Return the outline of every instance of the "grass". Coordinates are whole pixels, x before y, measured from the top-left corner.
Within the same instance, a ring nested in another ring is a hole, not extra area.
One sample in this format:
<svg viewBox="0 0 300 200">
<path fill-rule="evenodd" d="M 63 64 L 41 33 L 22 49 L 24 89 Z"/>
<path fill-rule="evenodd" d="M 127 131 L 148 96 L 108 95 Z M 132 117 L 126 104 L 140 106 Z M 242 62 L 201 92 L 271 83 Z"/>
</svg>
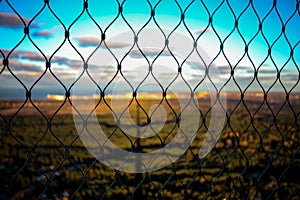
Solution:
<svg viewBox="0 0 300 200">
<path fill-rule="evenodd" d="M 230 124 L 226 124 L 221 136 L 212 151 L 203 159 L 198 159 L 198 153 L 207 130 L 205 126 L 201 126 L 193 142 L 187 152 L 173 164 L 157 171 L 141 174 L 134 174 L 116 171 L 100 163 L 86 150 L 79 137 L 74 123 L 70 105 L 66 103 L 58 113 L 53 115 L 63 102 L 57 102 L 35 101 L 36 106 L 45 114 L 46 119 L 34 108 L 28 103 L 15 117 L 11 117 L 23 102 L 0 102 L 1 113 L 3 117 L 0 121 L 2 128 L 0 134 L 0 183 L 0 198 L 18 197 L 20 199 L 33 199 L 38 197 L 46 199 L 67 196 L 77 199 L 98 199 L 102 197 L 106 199 L 129 199 L 133 196 L 137 198 L 150 199 L 158 198 L 165 199 L 200 199 L 211 196 L 217 199 L 228 197 L 234 199 L 243 199 L 247 197 L 251 199 L 271 197 L 275 199 L 281 199 L 288 196 L 292 199 L 300 198 L 297 192 L 300 188 L 300 177 L 298 172 L 300 168 L 299 155 L 300 138 L 299 133 L 299 119 L 294 120 L 293 113 L 289 107 L 284 107 L 276 116 L 276 125 L 270 110 L 265 107 L 253 114 L 262 103 L 255 98 L 248 98 L 248 108 L 254 120 L 252 122 L 248 111 L 241 104 L 235 109 L 238 102 L 238 97 L 228 99 L 228 112 L 230 116 Z M 175 115 L 166 102 L 162 104 L 166 110 L 168 123 L 155 136 L 137 141 L 133 136 L 126 137 L 117 126 L 116 122 L 107 105 L 101 103 L 97 111 L 97 116 L 105 133 L 111 136 L 111 141 L 121 148 L 132 151 L 132 144 L 139 145 L 139 151 L 149 152 L 158 149 L 161 145 L 168 144 L 176 134 L 177 129 Z M 134 102 L 129 109 L 130 116 L 134 119 L 136 123 L 147 124 L 147 115 L 142 112 L 147 111 L 157 100 L 143 101 L 143 111 Z M 274 96 L 273 107 L 278 110 L 281 106 Z M 291 100 L 295 109 L 300 108 L 299 102 Z M 179 108 L 177 103 L 173 101 L 172 106 L 176 113 Z M 6 131 L 5 126 L 10 120 L 10 129 Z M 128 131 L 135 131 L 129 125 Z M 198 102 L 202 105 L 206 105 L 204 101 Z M 202 108 L 207 111 L 207 106 Z M 51 121 L 51 126 L 46 125 Z"/>
</svg>

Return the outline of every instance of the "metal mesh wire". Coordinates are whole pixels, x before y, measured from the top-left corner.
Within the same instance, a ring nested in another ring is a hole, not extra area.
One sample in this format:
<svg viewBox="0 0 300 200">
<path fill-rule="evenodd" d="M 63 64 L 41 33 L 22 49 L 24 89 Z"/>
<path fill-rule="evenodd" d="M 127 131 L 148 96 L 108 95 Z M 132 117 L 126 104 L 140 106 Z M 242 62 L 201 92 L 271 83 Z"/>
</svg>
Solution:
<svg viewBox="0 0 300 200">
<path fill-rule="evenodd" d="M 0 144 L 1 149 L 0 192 L 0 199 L 142 199 L 219 199 L 223 198 L 234 199 L 298 199 L 300 186 L 299 137 L 299 101 L 296 90 L 299 86 L 300 72 L 294 53 L 299 45 L 299 41 L 292 43 L 284 32 L 292 19 L 299 18 L 299 1 L 287 2 L 294 6 L 294 12 L 287 18 L 283 19 L 277 7 L 277 0 L 272 1 L 266 16 L 260 17 L 252 0 L 248 2 L 242 11 L 238 12 L 231 7 L 230 1 L 220 1 L 214 9 L 208 8 L 205 1 L 189 1 L 186 5 L 172 0 L 180 12 L 179 20 L 173 30 L 182 25 L 189 33 L 190 29 L 185 21 L 189 8 L 195 4 L 200 5 L 207 15 L 207 23 L 204 30 L 195 38 L 191 35 L 192 40 L 196 43 L 202 40 L 207 30 L 212 31 L 221 48 L 212 60 L 214 61 L 223 56 L 228 62 L 228 78 L 219 87 L 212 82 L 218 97 L 226 93 L 225 88 L 234 87 L 236 91 L 227 96 L 226 122 L 220 138 L 210 153 L 202 159 L 198 158 L 198 147 L 203 139 L 200 135 L 208 130 L 210 110 L 213 105 L 208 104 L 203 100 L 199 111 L 202 117 L 201 124 L 195 140 L 184 155 L 174 163 L 163 169 L 148 173 L 134 174 L 117 171 L 103 165 L 89 153 L 82 144 L 73 123 L 72 116 L 67 114 L 70 109 L 78 109 L 72 103 L 72 90 L 86 74 L 98 90 L 99 101 L 96 106 L 101 114 L 101 109 L 112 109 L 106 97 L 106 87 L 100 85 L 89 73 L 89 57 L 85 58 L 69 35 L 84 14 L 99 31 L 97 49 L 104 42 L 111 26 L 118 20 L 123 22 L 137 39 L 138 32 L 152 23 L 163 33 L 160 20 L 157 16 L 157 10 L 163 1 L 146 1 L 149 12 L 149 20 L 136 31 L 126 19 L 126 1 L 116 1 L 116 16 L 104 27 L 90 14 L 91 2 L 83 0 L 81 11 L 75 14 L 70 25 L 66 25 L 58 16 L 52 6 L 52 1 L 44 0 L 43 5 L 29 21 L 24 20 L 10 1 L 5 0 L 0 5 L 6 3 L 23 23 L 22 38 L 16 41 L 13 48 L 0 50 L 3 61 L 0 73 L 0 78 L 8 76 L 21 86 L 20 93 L 24 94 L 23 100 L 11 101 L 3 101 L 0 116 L 1 121 Z M 16 73 L 13 64 L 14 54 L 26 39 L 34 46 L 44 63 L 43 72 L 29 85 Z M 59 47 L 48 55 L 40 44 L 34 40 L 31 31 L 34 25 L 34 20 L 45 11 L 50 12 L 63 30 Z M 81 71 L 74 80 L 66 82 L 58 76 L 52 66 L 59 58 L 54 55 L 67 44 L 72 48 L 80 59 L 79 64 Z M 257 37 L 263 37 L 267 51 L 265 59 L 257 65 L 252 62 L 251 70 L 253 74 L 246 86 L 242 85 L 237 76 L 240 61 L 246 59 L 253 61 L 248 51 Z M 35 92 L 45 77 L 50 77 L 65 97 L 60 101 L 44 101 L 34 98 Z M 111 114 L 102 125 L 107 127 L 111 139 L 120 137 L 128 143 L 125 147 L 130 151 L 141 151 L 146 140 L 136 140 L 122 132 L 116 123 L 110 124 L 109 120 L 113 119 Z M 236 63 L 232 63 L 227 59 L 226 44 L 236 33 L 244 43 L 243 53 Z M 222 11 L 224 5 L 231 18 L 232 30 L 226 35 L 222 34 L 215 28 L 214 17 Z M 246 39 L 239 27 L 244 15 L 249 11 L 253 13 L 254 19 L 259 24 L 252 37 Z M 270 15 L 276 15 L 280 22 L 281 33 L 272 42 L 266 37 L 263 28 Z M 272 49 L 282 39 L 289 45 L 290 57 L 282 64 L 278 64 L 273 58 Z M 161 147 L 167 143 L 177 127 L 178 117 L 177 115 L 166 129 L 167 136 L 156 138 L 156 145 L 153 149 Z M 276 70 L 270 85 L 265 85 L 260 76 L 263 72 L 262 67 L 267 59 L 271 60 L 272 66 Z M 138 97 L 138 91 L 128 82 L 133 94 L 132 101 L 128 108 L 143 114 L 147 110 Z M 292 65 L 296 72 L 292 86 L 287 87 L 283 74 L 288 64 Z M 167 99 L 168 90 L 162 86 L 161 99 L 157 102 L 172 111 L 176 102 Z M 126 72 L 122 73 L 121 61 L 119 59 L 114 72 L 126 78 Z M 137 123 L 146 123 L 152 117 L 147 115 L 140 122 L 137 116 Z M 210 77 L 208 64 L 205 70 L 205 77 Z M 280 92 L 272 92 L 275 87 L 280 88 Z M 164 36 L 166 41 L 173 32 Z M 253 87 L 260 92 L 250 92 Z M 167 44 L 162 51 L 168 49 Z M 198 80 L 200 86 L 203 80 Z M 146 60 L 147 55 L 142 54 Z M 179 77 L 182 72 L 178 70 Z M 107 49 L 112 48 L 107 44 Z"/>
</svg>

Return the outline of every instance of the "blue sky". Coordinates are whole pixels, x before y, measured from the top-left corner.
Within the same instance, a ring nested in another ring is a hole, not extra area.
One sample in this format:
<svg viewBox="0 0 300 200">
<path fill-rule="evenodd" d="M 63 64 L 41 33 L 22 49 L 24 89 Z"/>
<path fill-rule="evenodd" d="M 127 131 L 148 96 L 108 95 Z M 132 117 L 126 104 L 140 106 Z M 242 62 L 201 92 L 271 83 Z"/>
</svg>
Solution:
<svg viewBox="0 0 300 200">
<path fill-rule="evenodd" d="M 157 28 L 157 23 L 161 28 L 172 30 L 177 27 L 176 31 L 190 38 L 194 37 L 198 44 L 214 61 L 213 66 L 220 74 L 214 81 L 221 86 L 228 80 L 227 90 L 238 90 L 234 80 L 239 84 L 242 90 L 246 89 L 248 84 L 253 80 L 254 71 L 258 69 L 258 81 L 255 79 L 248 91 L 263 91 L 257 81 L 267 90 L 273 84 L 271 91 L 284 91 L 283 84 L 286 90 L 300 91 L 298 82 L 300 61 L 300 15 L 300 11 L 296 0 L 278 0 L 274 7 L 274 1 L 268 0 L 239 1 L 235 0 L 220 1 L 203 1 L 205 5 L 200 1 L 174 0 L 150 1 L 135 0 L 119 1 L 88 1 L 88 7 L 76 22 L 72 24 L 83 10 L 83 0 L 61 1 L 50 0 L 49 6 L 42 1 L 31 0 L 25 1 L 1 1 L 0 2 L 0 57 L 9 59 L 9 70 L 1 65 L 0 86 L 3 95 L 10 91 L 9 95 L 13 98 L 12 90 L 19 91 L 25 87 L 29 89 L 36 80 L 42 76 L 41 80 L 35 85 L 33 90 L 40 91 L 44 93 L 58 92 L 63 93 L 63 87 L 48 70 L 42 75 L 45 70 L 45 60 L 42 53 L 49 59 L 52 55 L 52 69 L 54 74 L 59 77 L 67 89 L 75 81 L 82 69 L 82 57 L 73 49 L 72 45 L 83 55 L 83 59 L 87 59 L 100 42 L 101 34 L 100 28 L 106 35 L 106 40 L 126 31 L 131 31 L 129 27 L 118 13 L 118 6 L 122 5 L 124 19 L 137 31 L 148 22 L 146 28 Z M 130 38 L 126 41 L 113 41 L 107 42 L 108 47 L 117 51 L 129 50 L 134 43 Z M 116 72 L 116 66 L 112 62 L 112 67 L 105 71 L 104 78 L 95 76 L 103 82 L 103 87 Z M 201 79 L 201 72 L 193 74 L 193 70 L 185 70 L 190 72 L 189 79 L 193 84 Z M 109 64 L 97 62 L 93 63 L 91 58 L 90 66 L 98 71 Z M 70 31 L 70 41 L 64 41 L 65 28 Z M 24 22 L 29 28 L 29 36 L 24 34 Z M 234 79 L 230 75 L 230 68 L 235 68 Z M 12 73 L 24 83 L 24 87 L 13 77 Z M 276 79 L 277 75 L 277 70 L 281 71 L 280 81 Z M 63 25 L 50 13 L 54 12 L 61 21 Z M 155 16 L 151 18 L 151 6 L 155 11 Z M 223 50 L 220 54 L 220 41 L 224 44 Z M 248 45 L 248 52 L 245 56 L 245 44 Z M 99 24 L 98 28 L 88 14 Z M 272 50 L 271 55 L 267 54 L 270 46 Z M 184 21 L 180 19 L 184 12 Z M 289 57 L 293 49 L 293 58 Z M 146 55 L 152 56 L 144 49 Z M 212 15 L 212 23 L 208 22 Z M 234 27 L 237 19 L 238 26 Z M 192 65 L 186 68 L 193 69 Z M 261 31 L 259 25 L 262 21 Z M 9 3 L 14 9 L 10 8 Z M 115 19 L 114 23 L 109 25 Z"/>
</svg>

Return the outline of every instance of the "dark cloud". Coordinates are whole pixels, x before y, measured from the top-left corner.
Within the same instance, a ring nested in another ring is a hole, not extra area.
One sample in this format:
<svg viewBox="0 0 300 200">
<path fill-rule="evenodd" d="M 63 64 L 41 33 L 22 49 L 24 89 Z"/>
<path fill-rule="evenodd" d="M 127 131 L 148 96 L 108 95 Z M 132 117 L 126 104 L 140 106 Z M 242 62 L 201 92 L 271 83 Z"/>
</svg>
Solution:
<svg viewBox="0 0 300 200">
<path fill-rule="evenodd" d="M 100 44 L 100 40 L 98 38 L 94 37 L 75 37 L 74 40 L 76 40 L 76 41 L 80 47 L 95 47 L 99 45 Z"/>
<path fill-rule="evenodd" d="M 253 79 L 253 77 L 249 76 L 237 76 L 239 77 L 234 77 L 234 79 L 240 86 L 244 86 L 249 84 Z M 246 85 L 243 85 L 244 84 Z"/>
<path fill-rule="evenodd" d="M 14 58 L 24 59 L 32 61 L 44 62 L 45 60 L 45 58 L 40 54 L 36 52 L 28 51 L 24 51 L 20 50 L 18 51 L 14 51 Z M 56 63 L 60 65 L 75 66 L 73 65 L 77 66 L 82 63 L 82 62 L 78 60 L 74 60 L 64 57 L 54 56 L 51 61 L 52 63 Z"/>
<path fill-rule="evenodd" d="M 261 69 L 257 71 L 259 72 L 257 73 L 262 74 L 277 74 L 277 71 L 272 69 Z"/>
<path fill-rule="evenodd" d="M 297 81 L 300 77 L 300 75 L 298 74 L 284 74 L 280 76 L 281 80 L 286 81 L 284 80 L 293 81 Z"/>
<path fill-rule="evenodd" d="M 242 66 L 238 65 L 239 66 L 235 67 L 235 70 L 246 70 L 253 69 L 253 67 L 252 66 L 248 66 L 240 65 Z"/>
<path fill-rule="evenodd" d="M 87 47 L 97 47 L 100 43 L 100 39 L 96 37 L 92 37 L 93 36 L 89 37 L 75 37 L 73 38 L 77 43 L 79 46 L 84 48 Z M 130 46 L 130 44 L 126 43 L 118 42 L 108 41 L 104 41 L 101 45 L 100 47 L 106 49 L 104 48 L 117 49 L 124 48 Z"/>
<path fill-rule="evenodd" d="M 88 64 L 88 70 L 92 72 L 96 71 L 107 72 L 115 72 L 117 71 L 116 67 L 110 66 L 103 66 L 105 65 L 101 66 L 92 64 Z"/>
<path fill-rule="evenodd" d="M 268 63 L 263 63 L 262 66 L 266 67 L 270 67 L 272 65 Z"/>
<path fill-rule="evenodd" d="M 26 51 L 24 52 L 20 52 L 19 57 L 19 58 L 26 59 L 33 61 L 45 61 L 45 58 L 41 55 L 35 52 L 29 52 L 31 51 L 26 52 Z"/>
<path fill-rule="evenodd" d="M 145 54 L 143 55 L 139 50 L 132 50 L 129 55 L 130 57 L 135 58 L 144 58 L 144 55 L 148 58 L 152 58 L 158 56 L 161 51 L 163 52 L 159 55 L 162 56 L 171 56 L 170 52 L 167 50 L 163 50 L 163 51 L 159 49 L 142 49 L 140 50 Z"/>
<path fill-rule="evenodd" d="M 257 77 L 259 81 L 275 81 L 276 79 L 276 75 L 272 76 L 267 76 L 261 75 L 263 76 L 259 76 Z"/>
<path fill-rule="evenodd" d="M 19 50 L 14 50 L 9 57 L 10 61 L 12 59 L 23 59 L 33 61 L 41 62 L 45 62 L 45 58 L 40 54 L 38 52 Z M 51 61 L 51 63 L 55 63 L 59 65 L 65 65 L 69 67 L 79 67 L 83 65 L 83 62 L 79 60 L 70 59 L 65 57 L 55 56 L 54 56 Z M 5 54 L 7 55 L 10 51 L 7 49 L 2 49 L 1 51 Z"/>
<path fill-rule="evenodd" d="M 10 52 L 6 49 L 0 49 L 1 53 L 0 53 L 2 56 L 2 52 L 5 56 Z"/>
<path fill-rule="evenodd" d="M 258 74 L 274 74 L 275 73 L 276 75 L 277 71 L 276 70 L 270 69 L 260 69 L 259 71 L 258 69 Z M 254 71 L 255 70 L 247 70 L 247 73 L 252 73 L 253 75 Z"/>
<path fill-rule="evenodd" d="M 53 36 L 53 33 L 49 31 L 45 30 L 41 31 L 37 31 L 33 33 L 33 36 L 36 37 L 41 37 L 48 38 Z"/>
<path fill-rule="evenodd" d="M 223 65 L 225 66 L 214 66 L 210 67 L 209 71 L 210 70 L 211 71 L 218 72 L 222 74 L 229 74 L 231 73 L 231 69 L 230 66 Z M 252 68 L 248 66 L 238 66 L 235 68 L 232 67 L 232 69 L 234 69 L 235 74 L 244 70 L 248 70 L 252 71 L 249 68 Z M 254 72 L 250 72 L 252 73 Z"/>
<path fill-rule="evenodd" d="M 2 26 L 16 28 L 24 27 L 24 25 L 22 21 L 19 17 L 19 16 L 13 13 L 4 12 L 0 12 L 0 26 Z M 23 21 L 24 19 L 25 24 L 28 24 L 30 21 L 30 19 L 25 17 L 22 17 Z M 35 28 L 39 27 L 41 25 L 37 24 L 34 23 L 30 25 L 30 27 Z"/>
<path fill-rule="evenodd" d="M 33 35 L 35 37 L 42 37 L 47 39 L 53 36 L 53 33 L 57 31 L 58 30 L 62 30 L 63 28 L 63 26 L 59 25 L 55 25 L 57 26 L 54 26 L 50 29 L 38 31 L 34 32 Z"/>
<path fill-rule="evenodd" d="M 55 75 L 59 76 L 59 79 L 62 79 L 64 81 L 74 81 L 75 78 L 79 76 L 78 75 L 77 73 L 67 72 L 67 70 L 63 70 L 65 71 L 54 71 Z"/>
<path fill-rule="evenodd" d="M 12 51 L 9 57 L 10 59 L 19 58 L 20 58 L 20 55 L 25 53 L 29 51 L 18 50 L 14 50 L 13 53 Z M 1 49 L 1 50 L 5 55 L 6 57 L 10 52 L 10 50 L 6 49 Z"/>
<path fill-rule="evenodd" d="M 217 66 L 215 67 L 211 67 L 210 66 L 209 71 L 213 71 L 218 72 L 222 74 L 227 74 L 231 72 L 231 70 L 229 66 Z"/>
<path fill-rule="evenodd" d="M 9 66 L 11 70 L 16 72 L 17 71 L 35 72 L 41 72 L 43 71 L 41 67 L 33 64 L 27 63 L 22 63 L 18 61 L 12 60 L 9 62 Z"/>
<path fill-rule="evenodd" d="M 72 67 L 77 68 L 83 65 L 83 62 L 79 60 L 70 59 L 65 57 L 56 56 L 52 58 L 51 62 L 53 63 L 57 63 L 59 65 L 65 65 L 69 67 Z"/>
</svg>

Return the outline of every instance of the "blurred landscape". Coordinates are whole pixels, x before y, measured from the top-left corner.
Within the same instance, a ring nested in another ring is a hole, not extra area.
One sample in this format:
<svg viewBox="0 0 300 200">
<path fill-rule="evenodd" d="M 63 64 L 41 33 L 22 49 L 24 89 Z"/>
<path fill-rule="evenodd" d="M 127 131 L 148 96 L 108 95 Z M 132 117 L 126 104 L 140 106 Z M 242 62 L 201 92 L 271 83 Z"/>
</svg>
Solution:
<svg viewBox="0 0 300 200">
<path fill-rule="evenodd" d="M 133 196 L 137 199 L 200 199 L 212 197 L 216 199 L 228 198 L 233 199 L 287 199 L 299 199 L 300 181 L 300 134 L 300 93 L 269 93 L 265 96 L 263 93 L 249 92 L 242 95 L 237 92 L 229 92 L 225 94 L 227 102 L 227 116 L 222 133 L 214 148 L 205 158 L 199 159 L 198 153 L 206 133 L 209 122 L 211 103 L 209 93 L 197 93 L 195 97 L 202 117 L 199 121 L 199 129 L 194 141 L 186 153 L 173 164 L 160 170 L 143 174 L 135 174 L 116 171 L 102 164 L 90 154 L 80 140 L 75 126 L 72 112 L 75 106 L 78 111 L 87 106 L 84 98 L 77 98 L 77 104 L 73 105 L 63 95 L 49 94 L 46 99 L 20 100 L 0 100 L 0 122 L 1 126 L 0 137 L 0 199 L 129 199 Z M 171 141 L 178 131 L 177 116 L 180 112 L 178 101 L 171 95 L 163 99 L 160 93 L 153 96 L 137 95 L 128 107 L 132 119 L 141 126 L 147 124 L 150 116 L 149 109 L 156 104 L 163 106 L 167 114 L 167 119 L 157 137 L 144 138 L 138 139 L 127 135 L 120 130 L 110 109 L 110 102 L 112 97 L 107 96 L 103 99 L 95 99 L 96 112 L 100 125 L 111 141 L 121 148 L 134 152 L 149 152 L 160 148 Z M 123 109 L 127 101 L 119 97 L 116 106 L 112 109 Z M 182 94 L 179 98 L 188 98 L 188 94 Z"/>
</svg>

